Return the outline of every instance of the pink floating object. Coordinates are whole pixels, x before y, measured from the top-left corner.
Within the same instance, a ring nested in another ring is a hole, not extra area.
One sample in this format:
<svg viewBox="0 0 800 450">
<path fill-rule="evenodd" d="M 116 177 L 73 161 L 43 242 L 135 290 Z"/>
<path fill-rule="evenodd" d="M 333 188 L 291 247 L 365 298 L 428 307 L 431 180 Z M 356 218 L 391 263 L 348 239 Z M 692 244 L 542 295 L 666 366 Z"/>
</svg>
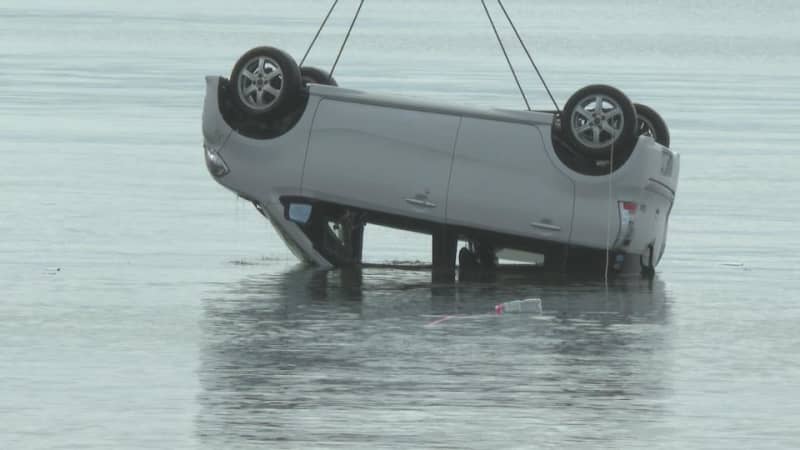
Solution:
<svg viewBox="0 0 800 450">
<path fill-rule="evenodd" d="M 427 326 L 434 326 L 450 319 L 454 317 L 455 316 L 449 315 L 447 315 L 443 317 L 427 324 Z"/>
</svg>

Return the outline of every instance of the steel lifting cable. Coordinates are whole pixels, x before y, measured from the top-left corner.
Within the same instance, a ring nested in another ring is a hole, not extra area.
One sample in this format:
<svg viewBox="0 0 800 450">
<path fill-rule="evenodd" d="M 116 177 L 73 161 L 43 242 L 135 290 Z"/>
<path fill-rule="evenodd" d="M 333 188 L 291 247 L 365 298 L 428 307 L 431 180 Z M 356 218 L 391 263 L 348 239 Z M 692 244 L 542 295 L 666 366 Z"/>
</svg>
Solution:
<svg viewBox="0 0 800 450">
<path fill-rule="evenodd" d="M 511 72 L 525 103 L 526 107 L 530 112 L 531 108 L 526 95 L 523 89 L 513 66 L 504 45 L 489 11 L 486 5 L 485 0 L 481 0 L 484 9 L 488 19 L 489 19 L 491 26 L 500 46 Z"/>
<path fill-rule="evenodd" d="M 358 8 L 352 21 L 349 27 L 346 35 L 343 41 L 333 65 L 329 73 L 329 78 L 332 78 L 337 65 L 346 45 L 349 38 L 352 30 L 356 22 L 361 10 L 365 0 L 361 0 L 359 4 Z"/>
<path fill-rule="evenodd" d="M 502 2 L 502 0 L 497 0 L 497 1 L 514 32 L 516 36 L 543 85 L 555 108 L 557 113 L 560 115 L 560 109 L 541 73 L 536 65 L 532 56 L 524 42 L 515 25 Z"/>
<path fill-rule="evenodd" d="M 510 25 L 544 87 L 556 110 L 560 115 L 560 109 L 557 103 L 525 43 L 501 0 L 497 0 L 498 4 Z M 506 60 L 513 77 L 528 110 L 532 110 L 530 104 L 509 57 L 492 17 L 484 0 L 481 0 L 482 5 Z M 332 77 L 363 6 L 365 0 L 361 0 L 342 43 L 329 73 L 329 77 Z M 299 64 L 299 67 L 303 65 L 337 5 L 339 0 L 334 0 Z"/>
<path fill-rule="evenodd" d="M 323 29 L 335 8 L 339 0 L 334 0 L 334 1 L 327 14 L 321 24 L 316 33 L 299 64 L 302 68 L 302 66 L 321 33 Z"/>
<path fill-rule="evenodd" d="M 332 67 L 329 72 L 329 77 L 332 78 L 335 70 L 353 29 L 361 10 L 365 0 L 361 0 L 359 4 L 358 8 L 345 36 Z M 337 5 L 339 0 L 334 0 L 326 15 L 301 60 L 299 66 L 303 65 L 308 56 Z"/>
<path fill-rule="evenodd" d="M 611 240 L 611 211 L 614 205 L 613 198 L 613 182 L 612 177 L 614 170 L 614 145 L 615 141 L 612 140 L 610 151 L 608 191 L 607 221 L 605 259 L 604 284 L 605 288 L 606 300 L 608 300 L 608 288 Z M 602 109 L 602 100 L 596 108 Z"/>
</svg>

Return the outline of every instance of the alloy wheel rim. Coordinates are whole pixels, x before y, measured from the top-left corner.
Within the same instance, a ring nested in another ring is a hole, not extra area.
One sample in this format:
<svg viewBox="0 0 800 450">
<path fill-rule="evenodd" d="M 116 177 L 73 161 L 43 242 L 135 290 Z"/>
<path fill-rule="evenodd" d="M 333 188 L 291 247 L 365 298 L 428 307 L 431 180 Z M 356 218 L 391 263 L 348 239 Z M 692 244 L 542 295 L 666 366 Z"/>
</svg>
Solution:
<svg viewBox="0 0 800 450">
<path fill-rule="evenodd" d="M 656 140 L 656 136 L 653 124 L 648 120 L 640 116 L 639 119 L 640 123 L 639 124 L 639 135 L 643 135 L 652 137 Z"/>
<path fill-rule="evenodd" d="M 282 70 L 279 64 L 271 58 L 264 56 L 258 56 L 250 59 L 243 67 L 238 76 L 237 84 L 239 97 L 246 106 L 257 111 L 266 111 L 272 108 L 281 96 L 284 85 L 284 79 Z"/>
<path fill-rule="evenodd" d="M 593 94 L 582 99 L 578 102 L 570 117 L 571 130 L 575 138 L 583 145 L 589 148 L 596 149 L 604 148 L 614 143 L 622 133 L 625 123 L 622 109 L 618 102 L 609 96 L 600 94 Z"/>
</svg>

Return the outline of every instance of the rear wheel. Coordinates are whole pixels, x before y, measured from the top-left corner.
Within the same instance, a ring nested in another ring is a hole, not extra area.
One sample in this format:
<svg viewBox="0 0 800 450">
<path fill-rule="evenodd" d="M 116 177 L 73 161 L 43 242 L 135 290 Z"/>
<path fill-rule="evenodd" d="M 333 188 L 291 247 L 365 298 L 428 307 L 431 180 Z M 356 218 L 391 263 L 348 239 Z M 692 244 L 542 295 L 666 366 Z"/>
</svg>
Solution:
<svg viewBox="0 0 800 450">
<path fill-rule="evenodd" d="M 650 136 L 658 143 L 666 147 L 670 146 L 670 137 L 668 128 L 665 122 L 658 113 L 648 106 L 636 103 L 638 104 L 634 104 L 638 119 L 637 124 L 637 135 L 645 135 Z"/>
<path fill-rule="evenodd" d="M 308 66 L 304 66 L 300 69 L 303 83 L 307 84 L 311 83 L 334 86 L 338 86 L 338 84 L 334 78 L 330 76 L 330 73 L 315 67 Z"/>
<path fill-rule="evenodd" d="M 230 78 L 235 90 L 233 100 L 241 110 L 251 117 L 279 117 L 298 103 L 300 97 L 301 79 L 300 70 L 292 57 L 281 50 L 271 47 L 258 47 L 247 52 L 238 60 L 234 67 Z"/>
<path fill-rule="evenodd" d="M 631 101 L 618 89 L 604 85 L 592 85 L 581 89 L 571 96 L 562 112 L 561 125 L 565 140 L 573 149 L 584 156 L 597 161 L 609 160 L 612 153 L 626 155 L 632 151 L 638 137 L 636 133 L 637 119 L 636 112 Z"/>
</svg>

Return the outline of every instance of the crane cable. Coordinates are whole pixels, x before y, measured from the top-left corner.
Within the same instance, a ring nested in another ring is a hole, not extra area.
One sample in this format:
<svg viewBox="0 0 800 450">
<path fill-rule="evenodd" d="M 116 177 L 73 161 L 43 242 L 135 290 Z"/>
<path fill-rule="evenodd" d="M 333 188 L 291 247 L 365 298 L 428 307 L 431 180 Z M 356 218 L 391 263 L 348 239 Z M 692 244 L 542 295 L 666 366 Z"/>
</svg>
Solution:
<svg viewBox="0 0 800 450">
<path fill-rule="evenodd" d="M 501 0 L 497 0 L 498 4 L 512 29 L 520 44 L 525 52 L 528 59 L 544 87 L 558 114 L 561 112 L 559 107 L 541 72 L 535 62 L 516 26 Z M 485 0 L 481 0 L 482 5 L 514 79 L 526 106 L 527 110 L 531 110 L 530 104 L 514 68 L 504 44 L 486 4 Z M 335 60 L 329 72 L 329 77 L 332 77 L 362 9 L 365 0 L 361 0 L 338 52 Z M 302 67 L 337 5 L 339 0 L 334 0 L 302 58 L 299 65 Z"/>
<path fill-rule="evenodd" d="M 349 38 L 352 30 L 357 20 L 365 0 L 361 0 L 358 7 L 354 17 L 349 27 L 346 35 L 343 41 L 333 65 L 329 73 L 329 78 L 332 78 L 337 65 L 346 45 Z"/>
<path fill-rule="evenodd" d="M 359 16 L 365 0 L 361 0 L 338 52 L 335 60 L 328 74 L 329 78 L 332 78 L 335 70 L 357 20 Z M 335 0 L 332 4 L 313 38 L 300 62 L 299 66 L 303 65 L 313 47 L 337 5 L 339 0 Z"/>
<path fill-rule="evenodd" d="M 531 64 L 535 70 L 554 106 L 559 116 L 561 112 L 560 109 L 540 71 L 535 63 L 533 58 L 506 9 L 501 0 L 497 0 L 499 5 L 512 28 L 518 40 L 526 54 Z"/>
<path fill-rule="evenodd" d="M 607 216 L 606 244 L 605 253 L 604 282 L 606 297 L 608 301 L 609 275 L 610 254 L 611 242 L 611 212 L 614 208 L 613 193 L 613 183 L 614 161 L 614 147 L 615 141 L 612 140 L 610 151 L 610 155 L 608 181 L 608 193 Z M 596 107 L 602 109 L 602 102 Z"/>
<path fill-rule="evenodd" d="M 316 33 L 299 64 L 301 67 L 305 61 L 327 22 L 336 6 L 337 6 L 339 0 L 334 0 L 334 1 L 327 14 L 321 24 Z"/>
<path fill-rule="evenodd" d="M 503 43 L 502 39 L 499 34 L 491 15 L 486 5 L 485 0 L 481 0 L 482 5 L 496 37 L 504 56 L 526 106 L 527 110 L 532 111 L 526 95 L 523 89 Z"/>
</svg>

